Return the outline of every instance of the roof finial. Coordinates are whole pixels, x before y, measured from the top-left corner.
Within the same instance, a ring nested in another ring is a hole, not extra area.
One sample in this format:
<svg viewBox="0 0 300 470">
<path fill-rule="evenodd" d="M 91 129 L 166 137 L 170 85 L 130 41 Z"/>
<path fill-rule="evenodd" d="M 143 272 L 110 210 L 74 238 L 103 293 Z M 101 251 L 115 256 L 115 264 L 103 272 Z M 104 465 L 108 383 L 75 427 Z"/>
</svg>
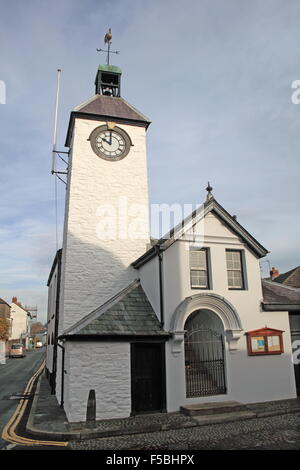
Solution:
<svg viewBox="0 0 300 470">
<path fill-rule="evenodd" d="M 212 199 L 213 199 L 212 191 L 213 189 L 209 182 L 208 183 L 208 184 L 206 188 L 207 194 L 208 192 L 207 197 L 207 201 L 211 200 Z"/>
<path fill-rule="evenodd" d="M 120 54 L 119 53 L 119 51 L 112 51 L 111 52 L 110 47 L 112 43 L 112 35 L 111 28 L 109 28 L 108 32 L 105 34 L 104 39 L 104 44 L 107 44 L 108 49 L 107 50 L 99 49 L 95 49 L 99 52 L 106 52 L 107 54 L 107 65 L 111 65 L 109 63 L 110 57 L 110 53 Z"/>
</svg>

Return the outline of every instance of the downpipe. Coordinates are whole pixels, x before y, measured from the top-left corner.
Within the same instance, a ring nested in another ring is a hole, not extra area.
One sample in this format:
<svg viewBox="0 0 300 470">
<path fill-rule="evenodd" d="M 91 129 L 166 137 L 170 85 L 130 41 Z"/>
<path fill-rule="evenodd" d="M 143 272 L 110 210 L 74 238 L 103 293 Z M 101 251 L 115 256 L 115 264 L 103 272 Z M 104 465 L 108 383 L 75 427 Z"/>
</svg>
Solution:
<svg viewBox="0 0 300 470">
<path fill-rule="evenodd" d="M 57 346 L 61 348 L 62 350 L 62 361 L 61 380 L 61 401 L 60 406 L 63 407 L 64 403 L 64 380 L 65 368 L 64 370 L 65 364 L 65 347 L 62 345 L 57 341 Z"/>
</svg>

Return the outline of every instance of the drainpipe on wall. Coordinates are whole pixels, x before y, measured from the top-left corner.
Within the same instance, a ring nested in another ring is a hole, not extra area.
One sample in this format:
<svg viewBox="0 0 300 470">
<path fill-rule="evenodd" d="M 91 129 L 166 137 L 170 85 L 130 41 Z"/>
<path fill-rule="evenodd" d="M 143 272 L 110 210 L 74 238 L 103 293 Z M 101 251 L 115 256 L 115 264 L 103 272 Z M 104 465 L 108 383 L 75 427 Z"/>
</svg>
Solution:
<svg viewBox="0 0 300 470">
<path fill-rule="evenodd" d="M 156 251 L 158 256 L 159 264 L 159 281 L 160 301 L 160 312 L 161 326 L 163 329 L 164 325 L 164 305 L 163 286 L 163 256 L 162 251 L 161 251 L 159 246 L 156 246 Z"/>
<path fill-rule="evenodd" d="M 60 406 L 63 407 L 64 401 L 64 377 L 65 369 L 64 371 L 65 359 L 65 347 L 63 346 L 57 341 L 57 346 L 61 348 L 62 350 L 62 358 L 61 375 L 61 401 Z"/>
</svg>

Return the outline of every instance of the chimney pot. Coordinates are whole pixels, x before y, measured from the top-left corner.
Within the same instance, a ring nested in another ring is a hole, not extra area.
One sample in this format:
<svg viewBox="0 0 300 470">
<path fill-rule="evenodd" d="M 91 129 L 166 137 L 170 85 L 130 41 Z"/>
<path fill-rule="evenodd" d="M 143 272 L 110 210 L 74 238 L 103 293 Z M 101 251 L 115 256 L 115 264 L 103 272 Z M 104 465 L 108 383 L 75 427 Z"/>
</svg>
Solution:
<svg viewBox="0 0 300 470">
<path fill-rule="evenodd" d="M 273 266 L 270 272 L 270 276 L 272 280 L 276 278 L 280 275 L 279 270 L 274 267 Z"/>
</svg>

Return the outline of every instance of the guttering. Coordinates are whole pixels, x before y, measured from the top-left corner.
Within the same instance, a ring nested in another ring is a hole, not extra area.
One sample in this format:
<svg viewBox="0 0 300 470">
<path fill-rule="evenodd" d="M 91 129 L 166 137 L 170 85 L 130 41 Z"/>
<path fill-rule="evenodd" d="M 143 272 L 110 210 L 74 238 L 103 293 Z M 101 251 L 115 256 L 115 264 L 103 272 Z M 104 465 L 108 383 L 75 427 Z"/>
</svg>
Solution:
<svg viewBox="0 0 300 470">
<path fill-rule="evenodd" d="M 146 342 L 144 341 L 150 342 L 165 341 L 172 335 L 167 332 L 161 332 L 158 334 L 100 334 L 102 333 L 96 334 L 86 334 L 82 335 L 80 334 L 62 335 L 58 338 L 61 340 L 70 341 L 78 341 L 76 342 L 85 341 L 113 341 L 122 342 L 137 341 L 135 342 L 141 341 Z"/>
<path fill-rule="evenodd" d="M 159 249 L 160 251 L 160 247 L 157 245 L 152 246 L 147 252 L 142 255 L 142 256 L 132 263 L 132 266 L 136 269 L 140 268 L 142 266 L 147 262 L 149 261 L 157 255 L 157 250 Z"/>
<path fill-rule="evenodd" d="M 272 304 L 262 303 L 262 309 L 265 311 L 290 311 L 288 312 L 295 311 L 300 311 L 300 304 Z"/>
</svg>

